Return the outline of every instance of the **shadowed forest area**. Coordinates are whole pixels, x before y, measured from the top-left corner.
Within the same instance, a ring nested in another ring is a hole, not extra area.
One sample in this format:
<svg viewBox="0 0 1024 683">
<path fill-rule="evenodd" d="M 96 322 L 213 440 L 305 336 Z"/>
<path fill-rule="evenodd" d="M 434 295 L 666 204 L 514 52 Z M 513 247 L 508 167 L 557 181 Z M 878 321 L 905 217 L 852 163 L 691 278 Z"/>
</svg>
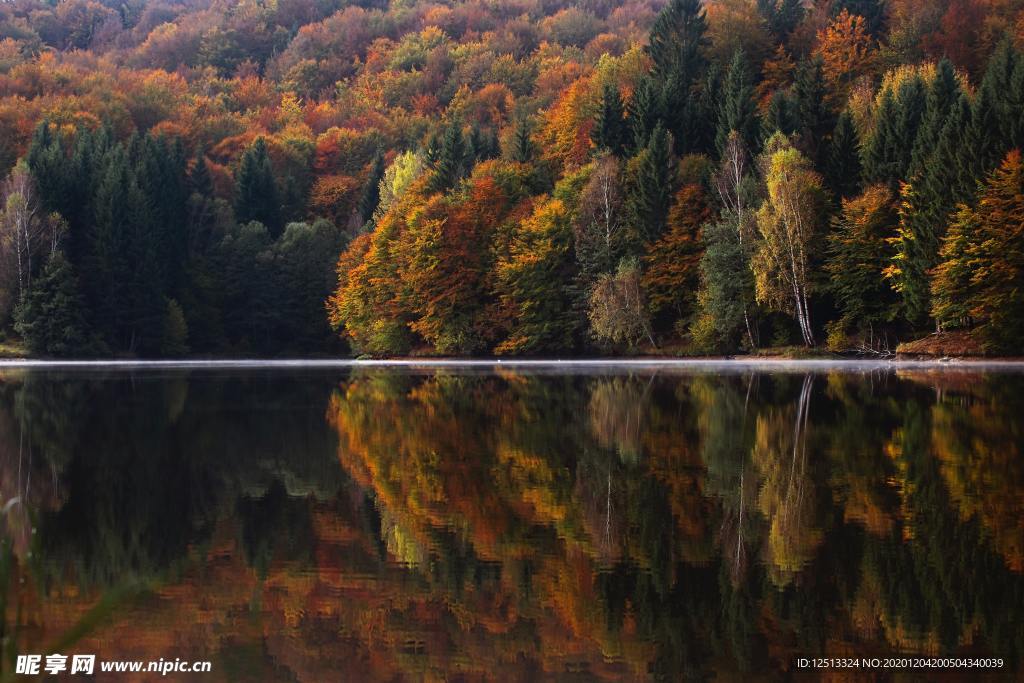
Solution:
<svg viewBox="0 0 1024 683">
<path fill-rule="evenodd" d="M 507 2 L 404 0 L 14 0 L 0 4 L 0 344 L 41 356 L 521 355 L 666 353 L 719 354 L 787 346 L 876 354 L 940 331 L 965 353 L 1020 354 L 1024 346 L 1024 7 L 1022 0 L 511 0 Z"/>
</svg>

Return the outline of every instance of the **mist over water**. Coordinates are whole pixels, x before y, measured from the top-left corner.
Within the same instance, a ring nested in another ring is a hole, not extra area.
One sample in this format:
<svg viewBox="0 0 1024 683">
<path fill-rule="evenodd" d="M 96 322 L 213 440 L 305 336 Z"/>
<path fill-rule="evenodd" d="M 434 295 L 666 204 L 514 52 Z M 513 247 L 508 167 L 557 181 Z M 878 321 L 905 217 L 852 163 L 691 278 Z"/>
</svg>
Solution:
<svg viewBox="0 0 1024 683">
<path fill-rule="evenodd" d="M 110 659 L 210 659 L 214 670 L 202 680 L 653 680 L 786 674 L 798 657 L 901 654 L 995 656 L 1007 660 L 1003 673 L 1019 672 L 1024 650 L 1024 375 L 1009 365 L 918 363 L 740 362 L 245 362 L 230 363 L 0 365 L 0 502 L 3 508 L 3 675 L 11 673 L 16 653 L 94 653 Z"/>
</svg>

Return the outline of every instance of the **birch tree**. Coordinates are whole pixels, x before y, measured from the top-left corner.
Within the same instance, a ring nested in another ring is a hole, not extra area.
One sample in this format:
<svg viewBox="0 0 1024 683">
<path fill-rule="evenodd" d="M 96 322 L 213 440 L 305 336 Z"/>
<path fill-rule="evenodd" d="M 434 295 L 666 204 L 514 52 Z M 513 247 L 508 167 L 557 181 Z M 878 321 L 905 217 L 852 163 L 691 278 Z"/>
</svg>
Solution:
<svg viewBox="0 0 1024 683">
<path fill-rule="evenodd" d="M 799 326 L 804 344 L 809 347 L 815 344 L 809 304 L 809 249 L 818 227 L 822 182 L 806 157 L 793 147 L 784 135 L 776 134 L 769 141 L 761 163 L 768 196 L 755 216 L 760 239 L 752 261 L 757 301 L 775 309 L 793 314 Z"/>
</svg>

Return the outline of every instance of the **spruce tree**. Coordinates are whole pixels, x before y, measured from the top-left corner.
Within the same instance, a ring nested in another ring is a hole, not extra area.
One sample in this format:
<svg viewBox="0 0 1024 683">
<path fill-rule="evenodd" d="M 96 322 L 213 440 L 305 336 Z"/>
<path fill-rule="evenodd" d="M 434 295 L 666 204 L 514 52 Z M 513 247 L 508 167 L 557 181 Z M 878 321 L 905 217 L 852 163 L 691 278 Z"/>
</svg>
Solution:
<svg viewBox="0 0 1024 683">
<path fill-rule="evenodd" d="M 672 154 L 671 136 L 665 128 L 659 124 L 652 133 L 648 144 L 642 153 L 636 158 L 627 199 L 627 205 L 636 240 L 634 249 L 660 238 L 665 228 L 675 182 L 675 169 Z"/>
<path fill-rule="evenodd" d="M 794 87 L 795 113 L 801 148 L 813 162 L 820 162 L 825 148 L 823 142 L 834 126 L 834 118 L 826 103 L 827 90 L 824 78 L 822 61 L 819 57 L 799 63 L 797 68 Z"/>
<path fill-rule="evenodd" d="M 937 142 L 922 167 L 921 172 L 901 188 L 900 207 L 900 227 L 895 244 L 896 252 L 895 267 L 892 272 L 903 303 L 903 315 L 913 324 L 923 324 L 929 312 L 930 304 L 928 274 L 938 263 L 938 251 L 951 215 L 958 203 L 967 202 L 973 194 L 973 182 L 969 185 L 962 184 L 958 165 L 961 154 L 962 134 L 970 119 L 970 105 L 965 94 L 961 93 L 960 97 L 949 112 Z"/>
<path fill-rule="evenodd" d="M 849 14 L 863 17 L 866 30 L 873 36 L 877 38 L 882 37 L 885 29 L 885 7 L 882 0 L 835 0 L 831 6 L 833 16 L 838 16 L 845 9 Z"/>
<path fill-rule="evenodd" d="M 660 96 L 651 76 L 647 75 L 642 78 L 636 88 L 630 101 L 628 108 L 629 115 L 628 120 L 632 135 L 632 149 L 637 153 L 644 148 L 649 140 L 652 133 L 662 117 L 662 112 Z"/>
<path fill-rule="evenodd" d="M 596 118 L 594 127 L 591 134 L 592 140 L 597 148 L 607 150 L 617 156 L 622 156 L 629 144 L 629 130 L 625 119 L 623 102 L 618 88 L 611 84 L 606 84 L 603 89 L 601 103 Z"/>
<path fill-rule="evenodd" d="M 528 118 L 524 117 L 520 117 L 517 121 L 510 143 L 509 155 L 512 161 L 525 164 L 531 163 L 535 155 L 535 148 L 532 138 L 532 128 Z"/>
<path fill-rule="evenodd" d="M 865 178 L 870 182 L 886 183 L 896 190 L 900 181 L 908 177 L 915 143 L 926 108 L 926 97 L 924 84 L 918 76 L 903 81 L 896 96 L 888 89 L 883 92 L 875 118 L 875 130 L 866 147 L 864 162 Z"/>
<path fill-rule="evenodd" d="M 32 288 L 17 310 L 15 328 L 24 339 L 31 353 L 56 357 L 81 356 L 89 351 L 86 347 L 87 333 L 83 299 L 79 289 L 78 279 L 71 265 L 61 252 L 57 252 L 51 258 L 40 277 L 35 280 Z"/>
<path fill-rule="evenodd" d="M 721 104 L 718 111 L 718 122 L 716 134 L 716 146 L 720 154 L 725 147 L 731 132 L 737 132 L 751 153 L 756 153 L 759 128 L 754 97 L 754 90 L 750 70 L 742 50 L 736 50 L 724 83 Z"/>
<path fill-rule="evenodd" d="M 236 221 L 242 225 L 256 220 L 266 226 L 272 237 L 276 238 L 283 229 L 279 192 L 272 165 L 264 138 L 258 137 L 250 148 L 243 154 L 236 178 L 236 189 L 235 212 Z"/>
<path fill-rule="evenodd" d="M 803 19 L 805 11 L 801 0 L 757 0 L 757 8 L 777 42 L 784 42 Z"/>
<path fill-rule="evenodd" d="M 777 131 L 791 137 L 796 131 L 798 126 L 795 101 L 787 92 L 780 90 L 773 93 L 762 121 L 761 132 L 762 141 L 769 140 Z"/>
<path fill-rule="evenodd" d="M 962 93 L 953 65 L 947 58 L 938 63 L 935 76 L 928 90 L 924 116 L 914 144 L 911 163 L 908 173 L 913 178 L 923 171 L 928 158 L 934 151 L 951 110 L 957 103 Z"/>
<path fill-rule="evenodd" d="M 964 129 L 957 166 L 959 172 L 958 187 L 973 197 L 975 187 L 997 164 L 1002 152 L 1001 148 L 1005 143 L 999 139 L 999 121 L 995 106 L 997 96 L 992 90 L 992 85 L 983 85 L 976 94 L 970 110 L 970 118 Z"/>
<path fill-rule="evenodd" d="M 383 155 L 379 152 L 374 156 L 368 178 L 364 186 L 358 207 L 359 215 L 363 224 L 369 222 L 377 208 L 380 198 L 380 183 L 384 176 L 386 168 Z"/>
<path fill-rule="evenodd" d="M 837 199 L 849 199 L 859 192 L 862 173 L 859 138 L 855 129 L 852 116 L 849 111 L 844 111 L 840 116 L 830 142 L 826 168 L 826 181 Z"/>
<path fill-rule="evenodd" d="M 654 64 L 654 76 L 663 83 L 673 76 L 682 76 L 681 81 L 687 85 L 702 71 L 705 64 L 703 50 L 708 41 L 705 35 L 707 28 L 706 16 L 700 0 L 670 0 L 660 13 L 651 29 L 647 50 Z"/>
</svg>

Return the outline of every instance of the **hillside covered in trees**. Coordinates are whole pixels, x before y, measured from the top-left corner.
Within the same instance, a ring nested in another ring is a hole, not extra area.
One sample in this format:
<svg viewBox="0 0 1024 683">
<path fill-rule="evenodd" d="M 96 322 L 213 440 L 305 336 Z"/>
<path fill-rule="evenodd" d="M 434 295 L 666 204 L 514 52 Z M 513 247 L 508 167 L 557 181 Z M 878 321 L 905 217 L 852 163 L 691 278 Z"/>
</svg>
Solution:
<svg viewBox="0 0 1024 683">
<path fill-rule="evenodd" d="M 38 355 L 509 354 L 627 353 L 639 350 L 714 354 L 790 344 L 880 352 L 937 330 L 958 331 L 989 353 L 1021 353 L 1024 334 L 1024 0 L 509 0 L 182 0 L 15 0 L 0 4 L 0 335 L 19 339 Z"/>
</svg>

